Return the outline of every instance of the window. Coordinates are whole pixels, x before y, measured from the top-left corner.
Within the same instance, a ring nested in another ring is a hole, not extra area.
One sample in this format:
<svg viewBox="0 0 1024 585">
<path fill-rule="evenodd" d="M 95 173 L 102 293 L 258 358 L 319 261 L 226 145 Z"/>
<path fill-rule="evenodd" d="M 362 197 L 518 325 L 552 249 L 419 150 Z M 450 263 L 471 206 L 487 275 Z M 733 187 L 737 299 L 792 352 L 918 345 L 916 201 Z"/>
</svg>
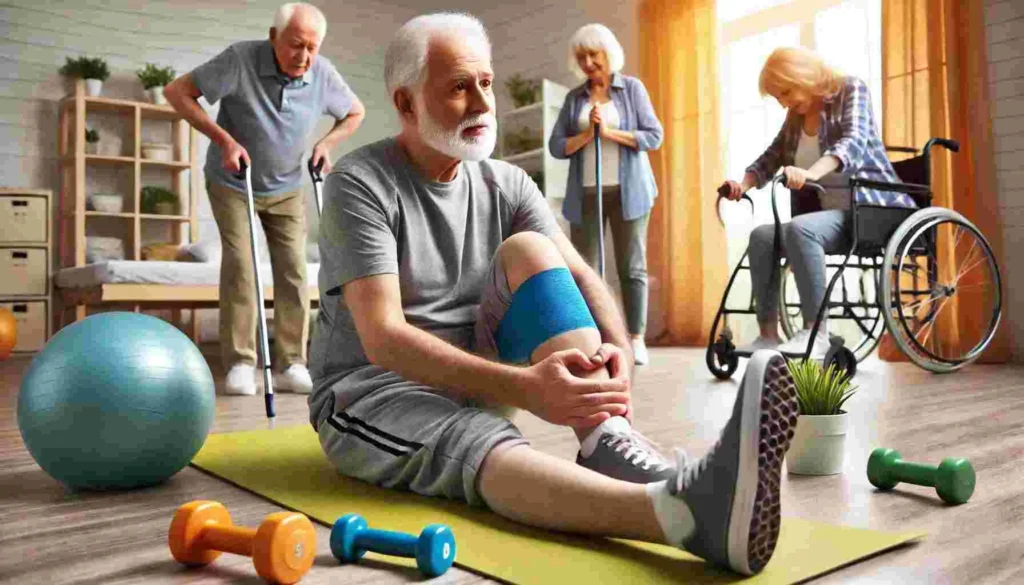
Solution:
<svg viewBox="0 0 1024 585">
<path fill-rule="evenodd" d="M 718 3 L 717 16 L 722 44 L 720 55 L 720 71 L 722 87 L 721 124 L 726 178 L 740 181 L 746 168 L 766 149 L 778 132 L 786 113 L 773 97 L 760 98 L 757 86 L 760 69 L 768 56 L 776 47 L 800 45 L 818 52 L 826 61 L 846 73 L 863 79 L 871 91 L 876 122 L 881 125 L 881 0 L 723 0 Z M 755 226 L 773 222 L 769 187 L 748 193 L 755 202 L 755 214 L 751 218 L 749 205 L 723 203 L 721 209 L 727 232 L 727 255 L 730 272 L 740 260 L 746 250 L 750 232 Z M 738 277 L 730 295 L 729 307 L 738 308 L 750 297 L 749 275 L 744 273 Z M 757 334 L 756 323 L 751 319 L 730 322 L 739 343 L 749 343 Z M 777 188 L 780 219 L 787 222 L 790 218 L 788 189 Z"/>
</svg>

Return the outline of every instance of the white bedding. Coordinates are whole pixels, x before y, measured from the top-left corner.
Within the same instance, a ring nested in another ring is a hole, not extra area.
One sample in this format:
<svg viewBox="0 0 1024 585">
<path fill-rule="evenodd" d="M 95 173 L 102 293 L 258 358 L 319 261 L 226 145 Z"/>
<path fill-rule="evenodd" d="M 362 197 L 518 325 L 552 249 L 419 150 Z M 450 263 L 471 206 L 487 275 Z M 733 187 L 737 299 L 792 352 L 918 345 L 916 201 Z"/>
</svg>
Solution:
<svg viewBox="0 0 1024 585">
<path fill-rule="evenodd" d="M 103 284 L 213 285 L 219 285 L 220 269 L 220 262 L 122 261 L 107 261 L 79 267 L 61 269 L 54 276 L 56 286 L 62 288 L 86 288 Z M 316 287 L 320 263 L 307 263 L 307 284 Z M 273 281 L 270 263 L 260 264 L 260 272 L 265 286 L 271 286 Z"/>
</svg>

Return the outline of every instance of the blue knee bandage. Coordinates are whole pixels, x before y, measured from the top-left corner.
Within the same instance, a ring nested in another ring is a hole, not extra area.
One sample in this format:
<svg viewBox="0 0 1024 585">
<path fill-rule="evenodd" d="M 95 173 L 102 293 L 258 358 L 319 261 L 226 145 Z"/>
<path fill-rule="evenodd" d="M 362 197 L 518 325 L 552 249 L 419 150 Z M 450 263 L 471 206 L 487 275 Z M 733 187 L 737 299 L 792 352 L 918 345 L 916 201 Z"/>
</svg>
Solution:
<svg viewBox="0 0 1024 585">
<path fill-rule="evenodd" d="M 522 283 L 513 295 L 511 303 L 499 325 L 495 336 L 501 361 L 512 363 L 528 363 L 532 352 L 541 344 L 555 336 L 568 331 L 589 327 L 597 327 L 587 305 L 568 268 L 554 268 L 537 274 Z"/>
</svg>

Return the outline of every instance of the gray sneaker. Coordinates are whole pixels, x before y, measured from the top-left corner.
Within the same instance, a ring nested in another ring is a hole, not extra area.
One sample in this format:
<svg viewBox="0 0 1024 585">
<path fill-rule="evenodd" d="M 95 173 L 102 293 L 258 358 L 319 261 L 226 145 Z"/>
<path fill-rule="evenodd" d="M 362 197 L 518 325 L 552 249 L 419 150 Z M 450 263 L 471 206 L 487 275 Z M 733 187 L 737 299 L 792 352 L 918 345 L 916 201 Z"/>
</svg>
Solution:
<svg viewBox="0 0 1024 585">
<path fill-rule="evenodd" d="M 732 415 L 715 446 L 698 462 L 680 467 L 678 475 L 667 483 L 669 492 L 685 500 L 696 522 L 693 534 L 679 546 L 710 562 L 728 567 L 741 574 L 752 575 L 761 571 L 773 555 L 780 528 L 780 476 L 782 463 L 797 424 L 797 403 L 794 383 L 784 359 L 778 351 L 763 350 L 753 353 L 741 384 Z"/>
<path fill-rule="evenodd" d="M 637 431 L 631 429 L 626 432 L 604 432 L 590 456 L 585 458 L 579 452 L 576 460 L 577 464 L 607 476 L 624 481 L 635 483 L 647 483 L 668 480 L 676 476 L 676 469 L 662 456 L 654 445 Z"/>
</svg>

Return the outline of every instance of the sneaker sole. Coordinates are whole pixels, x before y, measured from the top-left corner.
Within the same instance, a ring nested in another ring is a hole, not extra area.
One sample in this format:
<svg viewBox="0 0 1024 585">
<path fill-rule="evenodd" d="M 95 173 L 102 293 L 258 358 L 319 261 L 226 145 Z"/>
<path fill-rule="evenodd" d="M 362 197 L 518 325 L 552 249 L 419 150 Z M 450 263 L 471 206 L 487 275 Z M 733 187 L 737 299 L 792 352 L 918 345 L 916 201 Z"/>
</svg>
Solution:
<svg viewBox="0 0 1024 585">
<path fill-rule="evenodd" d="M 782 464 L 794 433 L 797 421 L 797 406 L 795 386 L 784 358 L 776 351 L 763 351 L 755 354 L 749 361 L 747 382 L 758 385 L 755 389 L 742 388 L 744 399 L 742 408 L 739 470 L 730 521 L 728 551 L 730 567 L 748 576 L 760 572 L 770 559 L 775 549 L 781 524 L 780 483 Z"/>
</svg>

